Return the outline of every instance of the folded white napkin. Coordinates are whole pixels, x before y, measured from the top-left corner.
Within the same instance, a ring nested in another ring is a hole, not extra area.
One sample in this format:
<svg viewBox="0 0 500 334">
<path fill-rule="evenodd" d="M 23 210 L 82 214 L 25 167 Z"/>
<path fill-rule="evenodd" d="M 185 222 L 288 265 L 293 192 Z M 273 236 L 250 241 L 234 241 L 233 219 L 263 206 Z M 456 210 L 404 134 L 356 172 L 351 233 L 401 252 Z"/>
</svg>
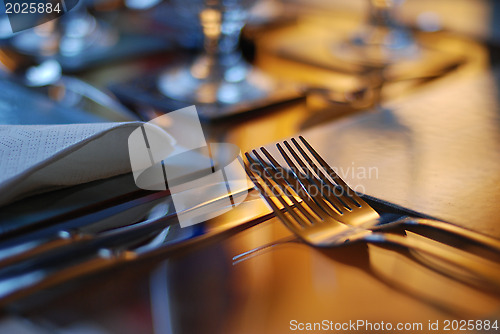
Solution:
<svg viewBox="0 0 500 334">
<path fill-rule="evenodd" d="M 88 182 L 130 172 L 131 168 L 127 144 L 130 133 L 143 123 L 140 122 L 128 122 L 124 123 L 101 123 L 58 125 L 0 125 L 0 206 L 27 196 L 59 188 Z"/>
</svg>

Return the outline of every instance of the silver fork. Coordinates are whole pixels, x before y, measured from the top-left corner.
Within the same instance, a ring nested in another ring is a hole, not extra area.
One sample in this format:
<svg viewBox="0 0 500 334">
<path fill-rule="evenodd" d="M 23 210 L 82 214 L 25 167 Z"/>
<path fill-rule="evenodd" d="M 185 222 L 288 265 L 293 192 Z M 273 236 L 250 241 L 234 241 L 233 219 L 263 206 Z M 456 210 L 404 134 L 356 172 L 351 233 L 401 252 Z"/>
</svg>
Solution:
<svg viewBox="0 0 500 334">
<path fill-rule="evenodd" d="M 326 185 L 326 191 L 316 192 L 315 199 L 322 203 L 320 196 L 324 196 L 323 200 L 330 202 L 336 197 L 342 199 L 350 198 L 354 205 L 348 204 L 349 217 L 347 223 L 353 225 L 362 224 L 364 228 L 376 229 L 380 229 L 392 227 L 399 224 L 427 226 L 439 230 L 454 234 L 496 251 L 500 253 L 500 240 L 451 224 L 437 220 L 420 218 L 405 216 L 389 223 L 381 221 L 379 214 L 350 188 L 303 137 L 299 135 L 299 139 L 321 167 L 317 166 L 313 159 L 308 155 L 295 138 L 290 139 L 296 149 L 295 151 L 288 141 L 284 141 L 284 144 L 302 170 L 307 172 L 309 176 L 313 174 L 318 178 L 305 178 L 295 174 L 300 180 L 305 189 L 317 188 L 319 184 Z M 293 173 L 299 171 L 293 161 L 280 144 L 276 145 Z M 271 158 L 275 164 L 276 162 L 266 150 L 266 157 Z M 307 161 L 307 165 L 303 162 Z"/>
<path fill-rule="evenodd" d="M 340 191 L 332 196 L 325 197 L 311 196 L 306 188 L 312 184 L 319 187 L 319 180 L 314 177 L 307 176 L 297 170 L 295 164 L 291 164 L 292 173 L 280 166 L 267 150 L 263 148 L 261 150 L 269 161 L 264 160 L 256 150 L 252 151 L 253 156 L 246 152 L 245 169 L 257 188 L 276 215 L 290 230 L 305 242 L 313 246 L 324 247 L 335 247 L 358 241 L 389 244 L 412 249 L 435 258 L 459 269 L 464 270 L 481 281 L 493 284 L 496 289 L 500 289 L 500 265 L 496 263 L 475 255 L 435 241 L 423 238 L 409 238 L 405 236 L 387 233 L 374 232 L 366 228 L 366 224 L 373 225 L 373 221 L 378 217 L 378 213 L 370 207 L 335 174 L 331 176 L 346 191 Z M 293 162 L 287 154 L 284 159 Z M 332 191 L 339 188 L 332 185 Z M 279 146 L 280 151 L 284 152 L 283 148 Z"/>
</svg>

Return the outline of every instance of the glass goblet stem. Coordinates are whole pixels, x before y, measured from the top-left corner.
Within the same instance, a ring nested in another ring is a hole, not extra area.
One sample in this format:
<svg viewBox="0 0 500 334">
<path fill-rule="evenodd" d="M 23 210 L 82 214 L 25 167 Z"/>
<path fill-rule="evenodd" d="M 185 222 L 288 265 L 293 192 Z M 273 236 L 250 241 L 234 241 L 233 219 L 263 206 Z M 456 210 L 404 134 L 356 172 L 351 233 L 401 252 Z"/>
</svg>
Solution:
<svg viewBox="0 0 500 334">
<path fill-rule="evenodd" d="M 385 0 L 369 0 L 370 7 L 369 18 L 369 24 L 373 26 L 379 26 L 387 28 L 390 27 L 395 27 L 399 26 L 397 19 L 396 11 L 397 11 L 399 6 L 403 1 Z"/>
<path fill-rule="evenodd" d="M 360 33 L 358 33 L 350 43 L 360 51 L 367 58 L 373 61 L 385 63 L 400 57 L 410 57 L 416 54 L 416 44 L 410 31 L 399 22 L 397 12 L 404 0 L 369 0 L 370 11 L 367 24 Z"/>
<path fill-rule="evenodd" d="M 192 75 L 200 79 L 205 79 L 218 76 L 219 78 L 224 75 L 225 70 L 229 69 L 242 60 L 238 47 L 239 36 L 244 25 L 244 11 L 234 10 L 224 12 L 209 6 L 203 10 L 199 14 L 204 36 L 204 49 L 202 55 L 197 58 L 192 67 Z"/>
</svg>

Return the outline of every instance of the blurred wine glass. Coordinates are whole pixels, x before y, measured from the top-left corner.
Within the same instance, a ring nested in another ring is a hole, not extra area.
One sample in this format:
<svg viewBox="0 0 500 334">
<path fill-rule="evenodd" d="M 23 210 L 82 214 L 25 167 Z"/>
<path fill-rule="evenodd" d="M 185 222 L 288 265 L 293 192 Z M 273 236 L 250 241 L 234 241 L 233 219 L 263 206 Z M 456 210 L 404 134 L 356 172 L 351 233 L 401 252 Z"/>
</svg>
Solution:
<svg viewBox="0 0 500 334">
<path fill-rule="evenodd" d="M 59 55 L 63 57 L 85 57 L 84 52 L 93 47 L 113 46 L 117 39 L 117 32 L 91 14 L 87 9 L 96 1 L 90 0 L 80 0 L 74 8 L 58 19 L 46 23 L 31 29 L 29 29 L 14 35 L 12 39 L 13 46 L 22 53 L 38 56 L 55 56 Z"/>
<path fill-rule="evenodd" d="M 171 0 L 175 10 L 181 14 L 197 16 L 201 24 L 204 37 L 204 45 L 203 52 L 194 59 L 194 61 L 169 68 L 161 74 L 158 83 L 159 90 L 165 95 L 170 98 L 193 104 L 199 103 L 212 104 L 234 104 L 261 99 L 268 94 L 271 83 L 267 77 L 255 69 L 243 59 L 242 55 L 238 48 L 240 33 L 248 17 L 250 8 L 257 0 Z"/>
<path fill-rule="evenodd" d="M 388 64 L 406 59 L 418 58 L 419 54 L 419 48 L 410 30 L 400 22 L 397 14 L 404 0 L 369 0 L 369 13 L 367 21 L 360 31 L 349 40 L 337 47 L 336 54 L 344 59 L 356 62 L 378 64 Z"/>
</svg>

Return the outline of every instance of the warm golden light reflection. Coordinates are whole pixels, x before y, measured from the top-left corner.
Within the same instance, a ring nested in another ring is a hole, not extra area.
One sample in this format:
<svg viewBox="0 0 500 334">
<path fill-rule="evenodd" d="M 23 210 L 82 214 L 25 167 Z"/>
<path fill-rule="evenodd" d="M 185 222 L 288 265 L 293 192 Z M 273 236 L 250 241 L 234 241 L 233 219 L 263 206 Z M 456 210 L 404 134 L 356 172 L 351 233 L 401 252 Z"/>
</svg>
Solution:
<svg viewBox="0 0 500 334">
<path fill-rule="evenodd" d="M 389 8 L 393 6 L 396 1 L 392 0 L 370 0 L 371 3 L 374 7 L 379 8 Z"/>
<path fill-rule="evenodd" d="M 217 10 L 208 8 L 201 11 L 200 16 L 202 26 L 207 37 L 211 38 L 215 38 L 219 36 L 221 32 L 221 26 L 220 24 L 222 16 L 221 12 Z"/>
<path fill-rule="evenodd" d="M 10 71 L 14 70 L 17 64 L 16 64 L 15 60 L 11 58 L 9 54 L 4 50 L 0 49 L 0 67 L 1 65 L 3 71 Z"/>
</svg>

